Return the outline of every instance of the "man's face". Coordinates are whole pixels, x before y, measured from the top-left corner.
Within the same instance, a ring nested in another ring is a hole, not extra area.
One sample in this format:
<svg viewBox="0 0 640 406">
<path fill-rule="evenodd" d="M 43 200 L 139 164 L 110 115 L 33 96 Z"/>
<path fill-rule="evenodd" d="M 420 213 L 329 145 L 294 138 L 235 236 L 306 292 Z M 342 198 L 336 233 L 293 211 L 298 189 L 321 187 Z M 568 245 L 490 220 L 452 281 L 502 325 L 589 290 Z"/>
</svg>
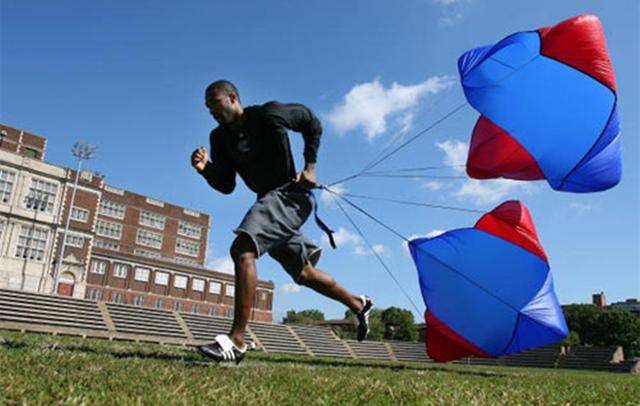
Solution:
<svg viewBox="0 0 640 406">
<path fill-rule="evenodd" d="M 235 118 L 235 106 L 237 99 L 233 93 L 217 92 L 211 92 L 206 94 L 205 104 L 210 113 L 219 124 L 223 125 L 232 123 Z"/>
</svg>

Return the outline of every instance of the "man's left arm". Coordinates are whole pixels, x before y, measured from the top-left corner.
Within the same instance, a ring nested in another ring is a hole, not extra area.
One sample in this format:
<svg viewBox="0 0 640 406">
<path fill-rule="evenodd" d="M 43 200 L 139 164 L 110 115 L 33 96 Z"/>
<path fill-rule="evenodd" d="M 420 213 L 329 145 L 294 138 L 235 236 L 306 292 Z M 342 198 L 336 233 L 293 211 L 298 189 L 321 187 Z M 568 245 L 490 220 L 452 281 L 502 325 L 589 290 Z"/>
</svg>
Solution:
<svg viewBox="0 0 640 406">
<path fill-rule="evenodd" d="M 303 187 L 310 189 L 316 186 L 315 167 L 317 159 L 317 154 L 320 144 L 320 140 L 322 133 L 322 126 L 320 121 L 309 108 L 301 104 L 293 103 L 288 103 L 284 104 L 275 102 L 270 102 L 265 105 L 268 114 L 279 122 L 279 124 L 293 131 L 301 133 L 304 140 L 304 154 L 305 165 L 304 170 L 297 175 L 296 181 Z"/>
</svg>

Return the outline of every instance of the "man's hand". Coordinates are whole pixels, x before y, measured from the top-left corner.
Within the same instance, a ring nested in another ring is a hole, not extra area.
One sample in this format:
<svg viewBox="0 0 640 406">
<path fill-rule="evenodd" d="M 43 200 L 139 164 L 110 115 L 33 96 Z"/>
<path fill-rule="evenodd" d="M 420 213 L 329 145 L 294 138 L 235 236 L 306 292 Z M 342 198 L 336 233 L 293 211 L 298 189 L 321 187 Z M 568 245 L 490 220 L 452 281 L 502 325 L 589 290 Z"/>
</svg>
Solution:
<svg viewBox="0 0 640 406">
<path fill-rule="evenodd" d="M 194 151 L 191 156 L 191 164 L 198 172 L 202 172 L 205 168 L 208 161 L 208 153 L 204 147 L 200 147 Z"/>
<path fill-rule="evenodd" d="M 295 182 L 301 187 L 308 190 L 315 188 L 317 185 L 317 180 L 314 171 L 314 166 L 311 164 L 307 164 L 302 172 L 298 173 Z"/>
</svg>

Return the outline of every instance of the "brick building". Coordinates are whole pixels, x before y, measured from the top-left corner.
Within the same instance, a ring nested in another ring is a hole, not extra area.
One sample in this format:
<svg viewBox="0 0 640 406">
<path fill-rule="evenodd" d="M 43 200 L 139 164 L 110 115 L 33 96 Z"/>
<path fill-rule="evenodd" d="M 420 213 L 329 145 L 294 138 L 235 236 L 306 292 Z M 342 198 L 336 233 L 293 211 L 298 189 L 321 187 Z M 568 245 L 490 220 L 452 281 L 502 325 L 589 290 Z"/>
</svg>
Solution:
<svg viewBox="0 0 640 406">
<path fill-rule="evenodd" d="M 81 172 L 73 206 L 71 200 L 76 171 L 45 162 L 46 138 L 0 124 L 0 288 L 6 288 L 57 294 L 226 317 L 233 317 L 234 285 L 233 276 L 205 268 L 210 219 L 208 215 L 108 185 L 103 177 L 85 171 Z M 253 320 L 272 321 L 273 282 L 259 281 L 252 314 Z M 53 277 L 67 216 L 70 216 L 70 226 L 62 259 L 58 286 L 54 289 Z"/>
</svg>

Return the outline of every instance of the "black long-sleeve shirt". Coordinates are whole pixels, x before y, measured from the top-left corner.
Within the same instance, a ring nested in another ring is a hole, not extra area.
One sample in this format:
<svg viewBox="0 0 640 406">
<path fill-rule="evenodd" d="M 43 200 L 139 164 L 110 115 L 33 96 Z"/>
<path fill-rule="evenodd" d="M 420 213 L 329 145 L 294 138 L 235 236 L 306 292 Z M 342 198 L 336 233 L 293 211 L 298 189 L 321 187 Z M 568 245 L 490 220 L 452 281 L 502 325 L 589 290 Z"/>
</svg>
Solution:
<svg viewBox="0 0 640 406">
<path fill-rule="evenodd" d="M 322 130 L 320 121 L 308 108 L 300 104 L 284 104 L 276 102 L 269 102 L 260 106 L 251 106 L 244 109 L 243 122 L 236 130 L 225 126 L 219 126 L 210 132 L 211 160 L 201 173 L 211 186 L 222 193 L 229 194 L 236 188 L 236 174 L 239 174 L 249 188 L 260 196 L 294 179 L 296 172 L 289 142 L 287 130 L 292 130 L 302 134 L 304 141 L 304 158 L 307 163 L 315 163 Z"/>
</svg>

